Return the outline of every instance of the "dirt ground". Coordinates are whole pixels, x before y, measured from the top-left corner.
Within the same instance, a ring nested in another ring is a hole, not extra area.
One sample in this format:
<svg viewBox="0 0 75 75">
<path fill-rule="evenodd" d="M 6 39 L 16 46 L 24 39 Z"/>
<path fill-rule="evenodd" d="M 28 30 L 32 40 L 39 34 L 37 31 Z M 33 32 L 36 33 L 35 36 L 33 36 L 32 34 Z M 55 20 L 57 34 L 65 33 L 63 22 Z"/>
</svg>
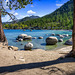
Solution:
<svg viewBox="0 0 75 75">
<path fill-rule="evenodd" d="M 58 49 L 60 50 L 51 51 L 47 51 L 39 49 L 38 49 L 31 51 L 19 51 L 7 50 L 9 49 L 5 46 L 0 45 L 0 75 L 75 75 L 75 58 L 68 58 L 60 59 L 59 57 L 63 56 L 65 54 L 69 53 L 70 50 L 71 52 L 72 47 L 70 46 L 64 48 Z"/>
</svg>

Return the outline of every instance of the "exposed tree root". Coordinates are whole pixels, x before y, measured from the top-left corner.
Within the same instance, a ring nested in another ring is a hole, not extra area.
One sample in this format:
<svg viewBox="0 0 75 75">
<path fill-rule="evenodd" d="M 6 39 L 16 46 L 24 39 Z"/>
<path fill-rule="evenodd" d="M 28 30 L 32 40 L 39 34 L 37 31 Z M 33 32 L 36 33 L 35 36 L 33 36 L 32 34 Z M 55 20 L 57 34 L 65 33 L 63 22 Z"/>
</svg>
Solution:
<svg viewBox="0 0 75 75">
<path fill-rule="evenodd" d="M 72 49 L 68 54 L 65 55 L 60 57 L 61 59 L 66 58 L 72 57 L 75 58 L 75 53 Z"/>
</svg>

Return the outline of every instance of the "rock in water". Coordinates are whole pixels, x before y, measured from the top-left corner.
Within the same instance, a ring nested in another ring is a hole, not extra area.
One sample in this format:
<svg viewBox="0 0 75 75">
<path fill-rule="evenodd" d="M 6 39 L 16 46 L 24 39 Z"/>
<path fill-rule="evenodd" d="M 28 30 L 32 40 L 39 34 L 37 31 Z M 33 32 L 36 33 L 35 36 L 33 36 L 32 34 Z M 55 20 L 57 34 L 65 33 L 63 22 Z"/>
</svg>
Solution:
<svg viewBox="0 0 75 75">
<path fill-rule="evenodd" d="M 29 42 L 30 43 L 27 43 L 24 47 L 25 50 L 31 50 L 33 48 L 33 44 Z"/>
<path fill-rule="evenodd" d="M 34 39 L 36 39 L 36 37 L 31 38 Z"/>
<path fill-rule="evenodd" d="M 61 38 L 64 38 L 64 36 L 62 35 L 58 36 Z"/>
<path fill-rule="evenodd" d="M 23 39 L 21 38 L 19 38 L 18 41 L 23 41 Z"/>
<path fill-rule="evenodd" d="M 63 39 L 59 39 L 59 42 L 63 42 Z"/>
<path fill-rule="evenodd" d="M 65 45 L 72 45 L 72 38 L 68 40 L 65 42 Z"/>
<path fill-rule="evenodd" d="M 20 38 L 24 39 L 22 38 L 27 37 L 27 34 L 21 34 L 17 37 Z"/>
<path fill-rule="evenodd" d="M 53 36 L 55 36 L 55 33 L 50 34 Z"/>
<path fill-rule="evenodd" d="M 38 36 L 38 39 L 42 39 L 44 38 L 40 36 L 39 38 Z"/>
<path fill-rule="evenodd" d="M 66 34 L 63 34 L 63 36 L 68 37 L 70 35 Z"/>
<path fill-rule="evenodd" d="M 32 36 L 28 36 L 24 37 L 24 40 L 28 40 L 26 39 L 31 40 L 32 38 Z"/>
<path fill-rule="evenodd" d="M 50 37 L 46 38 L 46 44 L 49 45 L 55 45 L 58 41 L 59 40 L 55 37 Z"/>
</svg>

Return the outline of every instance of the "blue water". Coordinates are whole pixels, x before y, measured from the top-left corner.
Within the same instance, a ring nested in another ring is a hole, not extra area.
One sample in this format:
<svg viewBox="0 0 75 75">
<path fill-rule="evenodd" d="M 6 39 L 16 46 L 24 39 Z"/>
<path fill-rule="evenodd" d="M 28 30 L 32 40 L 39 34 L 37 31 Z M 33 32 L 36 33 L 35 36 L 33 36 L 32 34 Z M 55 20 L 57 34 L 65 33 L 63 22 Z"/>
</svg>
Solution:
<svg viewBox="0 0 75 75">
<path fill-rule="evenodd" d="M 34 46 L 33 49 L 41 49 L 48 50 L 52 50 L 66 46 L 64 44 L 64 43 L 67 39 L 71 38 L 71 36 L 63 38 L 64 41 L 60 43 L 59 42 L 55 45 L 46 45 L 46 41 L 45 43 L 46 38 L 50 36 L 50 34 L 54 33 L 57 34 L 67 34 L 72 35 L 72 32 L 71 31 L 63 30 L 31 30 L 33 31 L 27 30 L 26 31 L 20 30 L 9 30 L 5 29 L 4 31 L 7 39 L 8 41 L 8 45 L 15 46 L 19 48 L 20 50 L 24 49 L 24 45 L 27 44 L 29 42 L 33 43 Z M 15 42 L 18 35 L 20 35 L 21 34 L 25 34 L 29 35 L 33 37 L 37 37 L 37 39 L 33 39 L 29 41 L 17 42 Z M 42 39 L 38 39 L 39 36 L 45 37 Z M 57 36 L 54 37 L 58 37 L 56 38 L 61 39 Z M 23 45 L 21 45 L 22 43 Z M 47 34 L 49 35 L 46 35 Z"/>
</svg>

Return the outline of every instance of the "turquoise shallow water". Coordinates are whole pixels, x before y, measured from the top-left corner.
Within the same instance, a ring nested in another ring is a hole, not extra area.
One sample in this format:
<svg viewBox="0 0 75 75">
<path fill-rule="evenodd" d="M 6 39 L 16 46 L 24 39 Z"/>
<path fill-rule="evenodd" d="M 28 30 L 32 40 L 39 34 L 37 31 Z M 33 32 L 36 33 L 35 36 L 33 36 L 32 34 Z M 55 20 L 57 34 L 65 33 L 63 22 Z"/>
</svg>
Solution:
<svg viewBox="0 0 75 75">
<path fill-rule="evenodd" d="M 33 43 L 34 46 L 33 49 L 41 49 L 48 50 L 52 50 L 63 47 L 66 45 L 63 45 L 66 40 L 70 38 L 71 38 L 71 36 L 63 38 L 64 41 L 61 43 L 58 42 L 56 45 L 46 45 L 46 41 L 45 43 L 46 38 L 50 36 L 50 34 L 54 33 L 57 34 L 67 34 L 72 35 L 72 32 L 71 31 L 63 30 L 31 30 L 33 31 L 27 30 L 26 31 L 20 30 L 9 30 L 5 29 L 4 31 L 7 38 L 8 42 L 9 45 L 18 47 L 20 50 L 24 49 L 24 45 L 27 44 L 28 42 L 28 41 L 19 42 L 15 42 L 18 35 L 22 34 L 26 34 L 32 36 L 33 37 L 37 37 L 37 39 L 33 39 L 29 41 L 30 42 Z M 39 36 L 45 37 L 42 39 L 38 39 Z M 59 37 L 58 36 L 54 36 L 57 37 L 59 40 Z M 21 45 L 22 43 L 23 45 Z M 46 35 L 47 34 L 49 35 Z"/>
</svg>

